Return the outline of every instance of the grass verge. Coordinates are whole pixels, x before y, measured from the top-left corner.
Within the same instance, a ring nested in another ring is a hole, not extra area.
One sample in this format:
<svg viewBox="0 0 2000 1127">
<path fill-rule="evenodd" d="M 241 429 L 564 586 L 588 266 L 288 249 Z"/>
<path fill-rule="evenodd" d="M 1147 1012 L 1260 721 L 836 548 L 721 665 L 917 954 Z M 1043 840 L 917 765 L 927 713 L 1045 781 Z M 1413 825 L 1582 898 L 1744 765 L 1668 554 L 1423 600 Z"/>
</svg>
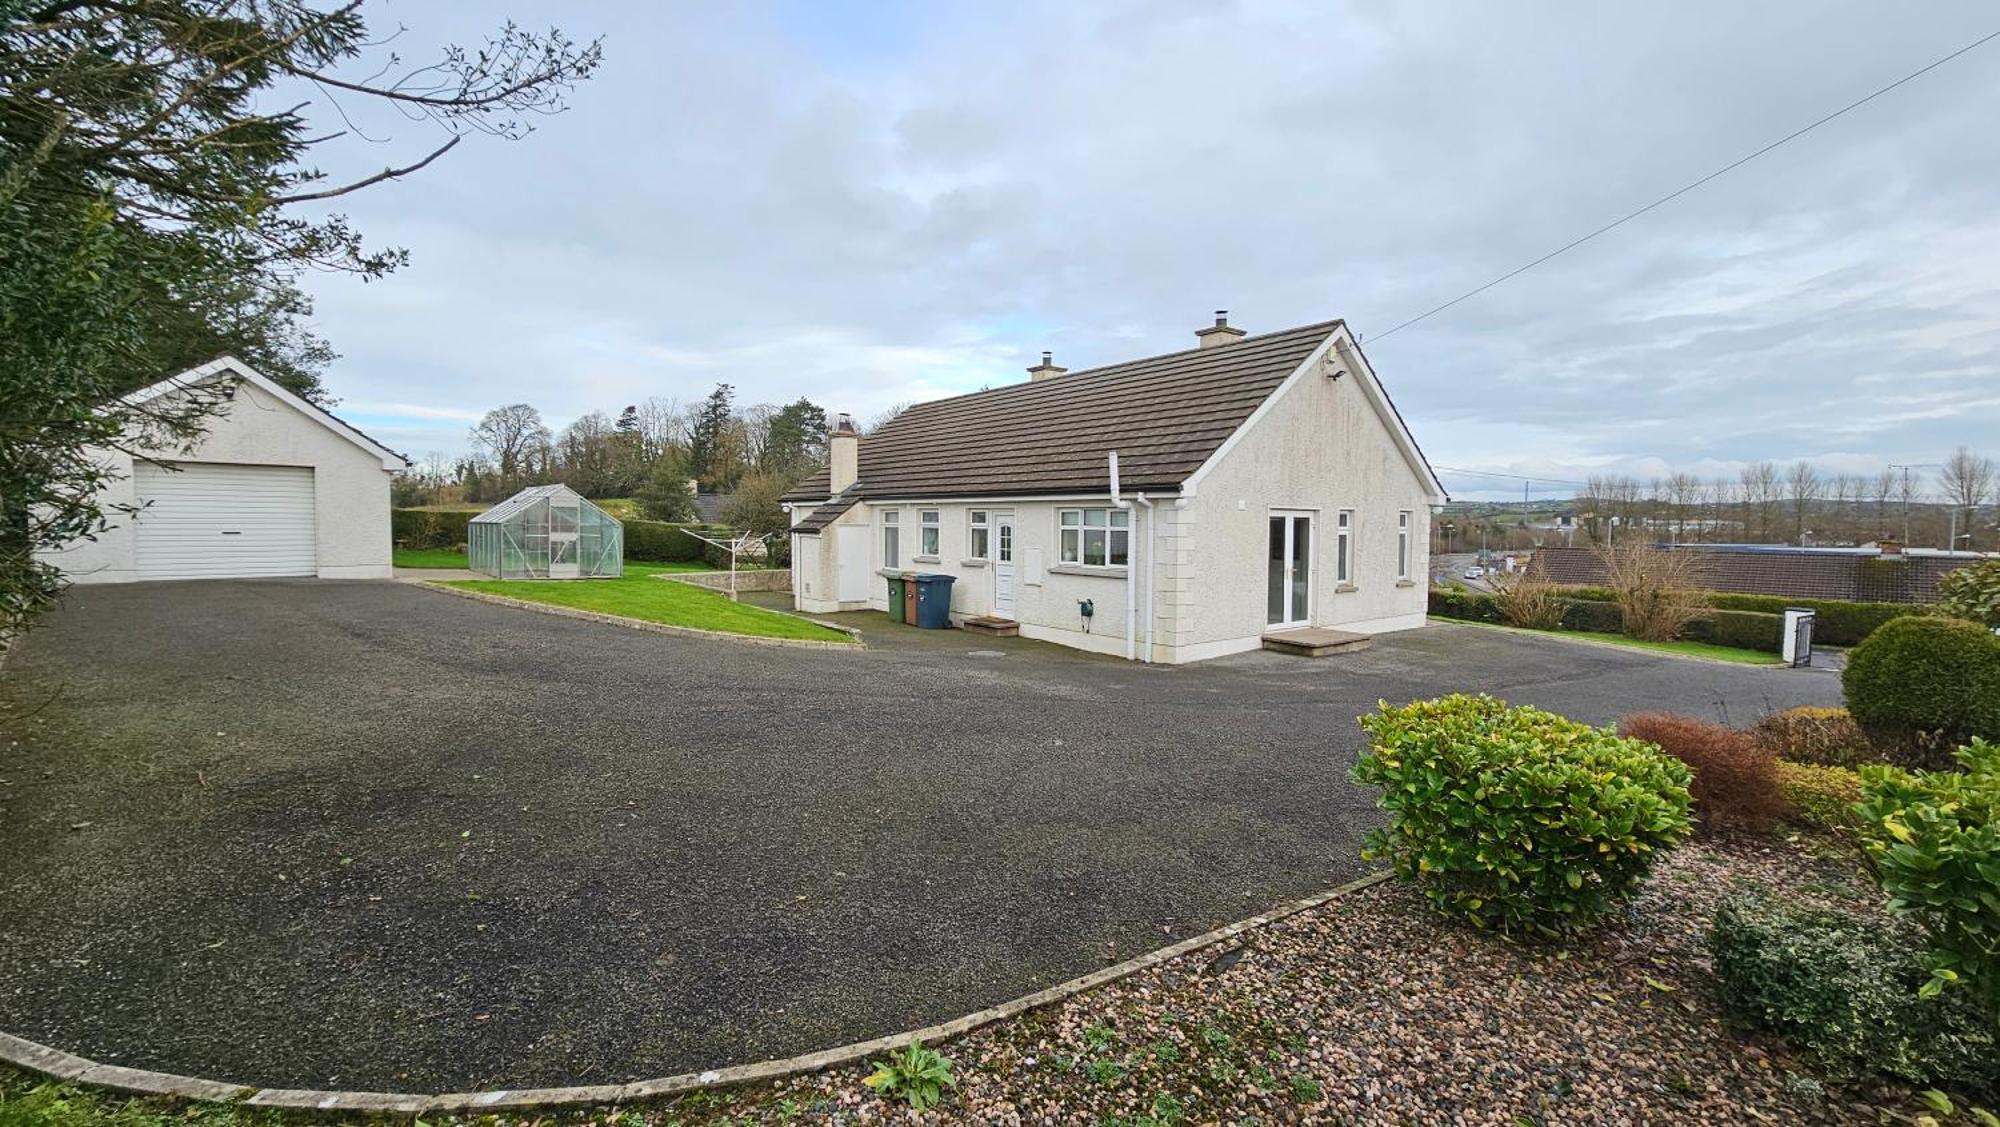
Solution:
<svg viewBox="0 0 2000 1127">
<path fill-rule="evenodd" d="M 450 587 L 661 624 L 751 636 L 852 643 L 850 635 L 786 614 L 730 600 L 724 595 L 685 584 L 663 581 L 653 577 L 662 572 L 707 570 L 698 566 L 669 564 L 665 565 L 628 565 L 625 577 L 607 580 L 542 581 L 455 580 L 444 583 Z"/>
<path fill-rule="evenodd" d="M 1772 666 L 1782 664 L 1777 656 L 1767 652 L 1689 641 L 1658 642 L 1636 639 L 1621 635 L 1591 632 L 1535 630 L 1492 623 L 1485 623 L 1449 618 L 1433 618 L 1438 622 L 1531 635 L 1553 637 L 1588 644 L 1607 645 L 1737 664 Z"/>
</svg>

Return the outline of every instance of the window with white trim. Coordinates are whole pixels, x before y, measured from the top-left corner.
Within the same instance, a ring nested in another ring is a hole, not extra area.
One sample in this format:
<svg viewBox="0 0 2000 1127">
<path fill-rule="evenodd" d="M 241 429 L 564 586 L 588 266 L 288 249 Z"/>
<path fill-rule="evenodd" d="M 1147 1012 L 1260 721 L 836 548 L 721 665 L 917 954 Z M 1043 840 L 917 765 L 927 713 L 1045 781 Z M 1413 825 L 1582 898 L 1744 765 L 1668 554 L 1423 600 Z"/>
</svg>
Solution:
<svg viewBox="0 0 2000 1127">
<path fill-rule="evenodd" d="M 923 509 L 919 511 L 920 521 L 920 556 L 935 558 L 939 556 L 940 538 L 940 509 Z"/>
<path fill-rule="evenodd" d="M 1406 580 L 1410 579 L 1411 556 L 1412 510 L 1401 510 L 1398 514 L 1397 573 L 1398 580 Z"/>
<path fill-rule="evenodd" d="M 978 559 L 988 559 L 990 547 L 990 514 L 988 510 L 973 509 L 968 512 L 969 546 L 969 558 Z"/>
<path fill-rule="evenodd" d="M 1115 508 L 1059 509 L 1060 559 L 1061 563 L 1085 566 L 1127 566 L 1129 562 L 1129 512 Z"/>
<path fill-rule="evenodd" d="M 1337 584 L 1352 584 L 1354 572 L 1353 550 L 1354 532 L 1354 509 L 1342 509 L 1337 511 L 1335 522 L 1335 580 Z"/>
<path fill-rule="evenodd" d="M 883 566 L 889 568 L 900 567 L 899 536 L 899 524 L 900 512 L 893 510 L 886 510 L 881 514 L 882 526 Z"/>
</svg>

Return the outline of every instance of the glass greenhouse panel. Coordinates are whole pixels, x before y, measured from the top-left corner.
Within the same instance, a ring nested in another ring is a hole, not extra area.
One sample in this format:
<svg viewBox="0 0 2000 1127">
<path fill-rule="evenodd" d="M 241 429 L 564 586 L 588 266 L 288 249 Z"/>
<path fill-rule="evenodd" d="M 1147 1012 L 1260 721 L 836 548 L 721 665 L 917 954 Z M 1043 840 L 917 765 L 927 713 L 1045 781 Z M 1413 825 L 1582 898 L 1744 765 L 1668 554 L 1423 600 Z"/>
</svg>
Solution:
<svg viewBox="0 0 2000 1127">
<path fill-rule="evenodd" d="M 565 485 L 547 485 L 527 488 L 472 519 L 468 527 L 468 563 L 472 570 L 501 579 L 609 578 L 622 576 L 622 523 Z"/>
</svg>

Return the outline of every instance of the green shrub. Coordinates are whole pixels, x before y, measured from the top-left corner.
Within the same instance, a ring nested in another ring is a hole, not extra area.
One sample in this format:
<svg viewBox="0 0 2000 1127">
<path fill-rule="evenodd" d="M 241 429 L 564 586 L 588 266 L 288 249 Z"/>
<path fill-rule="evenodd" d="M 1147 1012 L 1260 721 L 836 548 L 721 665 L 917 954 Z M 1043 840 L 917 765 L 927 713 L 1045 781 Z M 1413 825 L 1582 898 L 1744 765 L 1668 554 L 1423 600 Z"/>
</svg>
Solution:
<svg viewBox="0 0 2000 1127">
<path fill-rule="evenodd" d="M 1559 594 L 1565 598 L 1595 602 L 1617 602 L 1617 593 L 1610 588 L 1586 586 L 1564 586 L 1558 588 Z"/>
<path fill-rule="evenodd" d="M 392 509 L 392 539 L 398 545 L 412 549 L 451 547 L 467 543 L 467 524 L 478 513 L 464 510 L 450 511 L 407 509 Z"/>
<path fill-rule="evenodd" d="M 1876 750 L 1845 708 L 1802 706 L 1765 715 L 1750 729 L 1754 738 L 1779 758 L 1797 763 L 1826 766 L 1849 767 L 1880 760 Z"/>
<path fill-rule="evenodd" d="M 1690 622 L 1682 634 L 1686 639 L 1724 646 L 1775 653 L 1782 653 L 1783 631 L 1782 615 L 1730 610 L 1713 610 L 1704 618 Z"/>
<path fill-rule="evenodd" d="M 1892 745 L 1899 739 L 1930 735 L 1938 746 L 1950 747 L 1976 736 L 2000 740 L 2000 640 L 1976 624 L 1951 618 L 1907 616 L 1885 624 L 1851 652 L 1842 678 L 1849 711 L 1872 737 Z"/>
<path fill-rule="evenodd" d="M 1779 615 L 1788 608 L 1812 609 L 1815 613 L 1814 638 L 1816 643 L 1839 646 L 1855 646 L 1881 626 L 1894 618 L 1908 616 L 1919 609 L 1908 604 L 1789 598 L 1781 596 L 1714 592 L 1708 596 L 1710 605 L 1718 609 L 1755 612 Z"/>
<path fill-rule="evenodd" d="M 1942 613 L 1993 628 L 2000 628 L 2000 559 L 1988 559 L 1948 573 L 1940 580 L 1938 586 L 1938 608 Z"/>
<path fill-rule="evenodd" d="M 1831 832 L 1855 829 L 1859 823 L 1855 808 L 1862 796 L 1861 781 L 1858 772 L 1846 767 L 1796 763 L 1780 759 L 1775 763 L 1775 775 L 1780 792 L 1789 806 L 1793 819 L 1806 826 Z"/>
<path fill-rule="evenodd" d="M 1835 912 L 1794 907 L 1762 896 L 1738 894 L 1720 904 L 1708 940 L 1725 1002 L 1734 1013 L 1782 1033 L 1816 1055 L 1833 1079 L 1855 1081 L 1880 1071 L 1915 1083 L 1946 1083 L 1984 1092 L 2000 1083 L 2000 1050 L 1993 1025 L 1963 996 L 1924 999 L 1917 990 L 1927 977 L 1905 930 Z"/>
<path fill-rule="evenodd" d="M 1632 893 L 1662 853 L 1686 839 L 1690 831 L 1689 768 L 1649 745 L 1533 708 L 1515 708 L 1489 696 L 1459 694 L 1380 710 L 1360 719 L 1372 742 L 1351 773 L 1357 782 L 1384 788 L 1379 803 L 1389 814 L 1388 826 L 1369 834 L 1364 857 L 1390 859 L 1399 875 L 1417 881 L 1433 906 L 1481 927 L 1550 936 L 1576 931 L 1598 920 Z"/>
<path fill-rule="evenodd" d="M 1863 846 L 1874 863 L 1892 912 L 1912 918 L 1928 936 L 1927 965 L 1933 974 L 1925 993 L 1934 995 L 1948 986 L 1965 984 L 2000 1028 L 2000 746 L 1976 739 L 1955 753 L 1963 770 L 1913 773 L 1890 766 L 1869 766 L 1861 770 L 1863 797 L 1858 813 Z"/>
</svg>

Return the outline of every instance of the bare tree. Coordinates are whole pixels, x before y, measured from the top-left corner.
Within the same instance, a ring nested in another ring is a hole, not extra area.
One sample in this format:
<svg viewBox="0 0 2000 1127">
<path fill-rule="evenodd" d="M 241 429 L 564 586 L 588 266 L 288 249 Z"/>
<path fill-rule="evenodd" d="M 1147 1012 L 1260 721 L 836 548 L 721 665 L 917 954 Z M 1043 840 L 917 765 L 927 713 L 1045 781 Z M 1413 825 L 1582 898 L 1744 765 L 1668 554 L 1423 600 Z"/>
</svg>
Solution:
<svg viewBox="0 0 2000 1127">
<path fill-rule="evenodd" d="M 1803 546 L 1809 531 L 1806 523 L 1825 492 L 1825 481 L 1808 461 L 1801 460 L 1794 463 L 1786 473 L 1784 481 L 1785 495 L 1789 500 L 1793 518 L 1793 542 Z"/>
<path fill-rule="evenodd" d="M 1991 458 L 1974 454 L 1966 447 L 1960 445 L 1946 461 L 1939 472 L 1939 487 L 1947 503 L 1959 511 L 1960 526 L 1964 529 L 1961 538 L 1968 549 L 1976 547 L 1975 529 L 1979 509 L 1996 487 L 1996 466 Z M 1947 546 L 1956 549 L 1961 545 L 1954 543 Z"/>
<path fill-rule="evenodd" d="M 1695 509 L 1701 492 L 1701 483 L 1695 476 L 1682 472 L 1675 472 L 1666 479 L 1665 488 L 1666 498 L 1670 507 L 1674 542 L 1684 540 L 1690 516 Z"/>
<path fill-rule="evenodd" d="M 509 487 L 546 463 L 551 436 L 537 409 L 525 403 L 504 406 L 489 411 L 470 432 L 472 444 L 489 457 Z"/>
<path fill-rule="evenodd" d="M 1777 468 L 1771 462 L 1760 462 L 1743 468 L 1739 476 L 1745 520 L 1746 540 L 1762 541 L 1770 538 L 1779 497 L 1779 481 Z"/>
</svg>

